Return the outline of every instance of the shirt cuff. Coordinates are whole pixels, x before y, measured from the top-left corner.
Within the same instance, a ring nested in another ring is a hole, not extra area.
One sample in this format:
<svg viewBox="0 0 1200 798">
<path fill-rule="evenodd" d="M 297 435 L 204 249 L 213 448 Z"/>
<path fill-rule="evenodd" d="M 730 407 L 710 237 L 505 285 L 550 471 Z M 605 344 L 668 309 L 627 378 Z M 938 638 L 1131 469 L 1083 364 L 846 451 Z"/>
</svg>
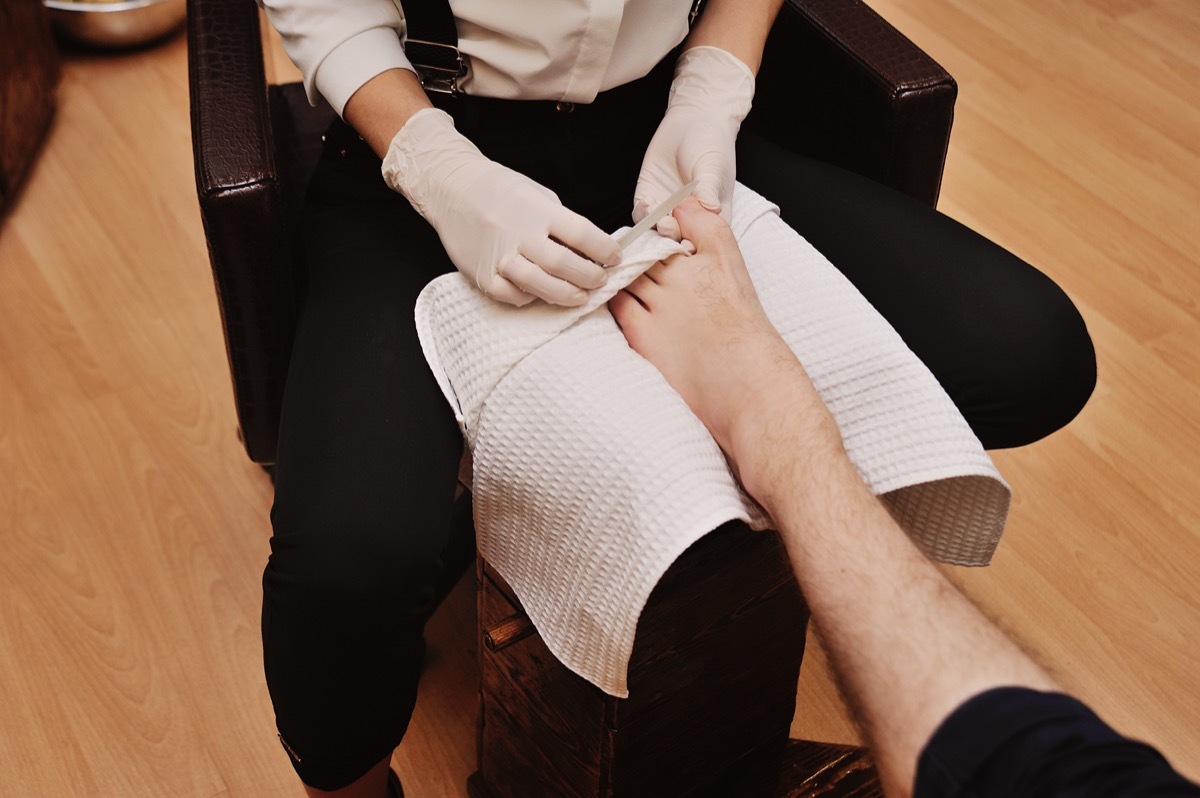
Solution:
<svg viewBox="0 0 1200 798">
<path fill-rule="evenodd" d="M 373 77 L 393 68 L 402 68 L 415 71 L 406 56 L 397 30 L 390 27 L 378 27 L 363 31 L 342 42 L 325 57 L 314 71 L 312 80 L 306 87 L 310 101 L 314 101 L 316 93 L 323 97 L 341 117 L 346 103 L 353 94 Z"/>
</svg>

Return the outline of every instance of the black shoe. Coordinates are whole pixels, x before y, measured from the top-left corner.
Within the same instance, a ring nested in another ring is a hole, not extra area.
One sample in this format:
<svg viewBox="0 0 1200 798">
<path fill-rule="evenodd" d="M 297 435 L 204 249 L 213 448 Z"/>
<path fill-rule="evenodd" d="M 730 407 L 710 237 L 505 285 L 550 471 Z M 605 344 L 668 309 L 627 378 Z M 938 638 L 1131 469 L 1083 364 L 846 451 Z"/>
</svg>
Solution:
<svg viewBox="0 0 1200 798">
<path fill-rule="evenodd" d="M 388 798 L 404 798 L 404 792 L 398 776 L 394 770 L 389 769 L 387 781 L 387 794 Z"/>
</svg>

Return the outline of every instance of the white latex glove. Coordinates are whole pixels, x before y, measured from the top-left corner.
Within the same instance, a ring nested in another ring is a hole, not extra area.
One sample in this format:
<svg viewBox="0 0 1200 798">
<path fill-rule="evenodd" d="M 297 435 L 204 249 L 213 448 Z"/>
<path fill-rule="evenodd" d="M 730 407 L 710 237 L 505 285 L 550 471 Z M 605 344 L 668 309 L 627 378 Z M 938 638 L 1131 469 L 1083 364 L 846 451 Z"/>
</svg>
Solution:
<svg viewBox="0 0 1200 798">
<path fill-rule="evenodd" d="M 439 109 L 424 109 L 411 116 L 392 141 L 381 166 L 386 182 L 405 196 L 436 231 L 452 262 L 490 298 L 518 306 L 539 298 L 556 305 L 576 306 L 585 303 L 588 291 L 606 283 L 606 272 L 599 264 L 616 265 L 621 261 L 621 251 L 615 240 L 588 220 L 564 207 L 553 192 L 523 175 L 487 158 L 455 128 L 451 117 Z"/>
<path fill-rule="evenodd" d="M 646 152 L 635 191 L 633 217 L 636 223 L 681 186 L 695 179 L 699 181 L 693 194 L 705 208 L 719 212 L 728 223 L 731 219 L 731 203 L 735 179 L 735 143 L 741 123 L 750 110 L 755 84 L 754 76 L 749 67 L 727 51 L 716 47 L 701 46 L 686 50 L 677 62 L 667 110 Z M 661 234 L 680 240 L 678 222 L 669 215 L 656 225 Z"/>
</svg>

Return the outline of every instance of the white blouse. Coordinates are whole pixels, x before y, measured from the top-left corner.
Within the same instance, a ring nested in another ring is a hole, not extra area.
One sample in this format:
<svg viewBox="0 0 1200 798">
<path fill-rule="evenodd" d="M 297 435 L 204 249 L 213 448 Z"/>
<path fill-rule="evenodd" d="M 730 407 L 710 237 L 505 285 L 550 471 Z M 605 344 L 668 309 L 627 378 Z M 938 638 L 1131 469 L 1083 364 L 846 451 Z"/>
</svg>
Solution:
<svg viewBox="0 0 1200 798">
<path fill-rule="evenodd" d="M 544 99 L 588 103 L 600 92 L 642 77 L 687 35 L 690 0 L 448 0 L 457 25 L 460 51 L 468 57 L 469 73 L 459 84 L 467 94 L 512 99 Z M 340 113 L 349 97 L 371 78 L 391 68 L 413 68 L 404 53 L 405 23 L 401 0 L 260 0 L 272 25 L 280 32 L 285 50 L 302 73 L 310 102 L 320 94 Z"/>
</svg>

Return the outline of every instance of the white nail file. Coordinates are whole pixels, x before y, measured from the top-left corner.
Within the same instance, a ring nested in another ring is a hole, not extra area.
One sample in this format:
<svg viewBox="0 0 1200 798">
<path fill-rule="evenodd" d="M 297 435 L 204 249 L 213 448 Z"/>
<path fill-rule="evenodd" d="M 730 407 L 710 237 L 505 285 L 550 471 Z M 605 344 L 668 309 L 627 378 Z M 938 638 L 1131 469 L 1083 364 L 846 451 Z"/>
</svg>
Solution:
<svg viewBox="0 0 1200 798">
<path fill-rule="evenodd" d="M 679 189 L 653 210 L 644 218 L 619 237 L 618 242 L 620 249 L 624 250 L 644 233 L 677 207 L 683 200 L 690 196 L 699 182 L 694 180 Z"/>
</svg>

